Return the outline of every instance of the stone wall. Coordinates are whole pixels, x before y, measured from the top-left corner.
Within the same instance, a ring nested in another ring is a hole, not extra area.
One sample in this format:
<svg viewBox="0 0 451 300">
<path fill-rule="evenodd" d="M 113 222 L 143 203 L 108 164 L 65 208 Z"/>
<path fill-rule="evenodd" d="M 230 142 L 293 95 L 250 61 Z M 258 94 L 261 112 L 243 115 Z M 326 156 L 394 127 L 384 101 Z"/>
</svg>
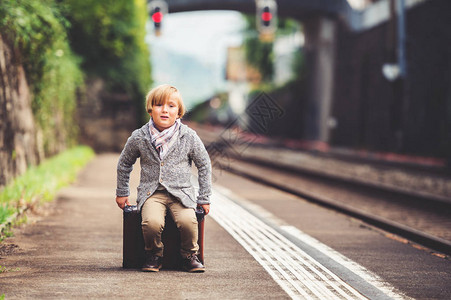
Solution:
<svg viewBox="0 0 451 300">
<path fill-rule="evenodd" d="M 78 105 L 78 114 L 77 118 L 80 129 L 80 142 L 91 147 L 97 152 L 120 152 L 131 132 L 139 126 L 137 119 L 137 112 L 134 104 L 128 95 L 124 93 L 116 93 L 106 92 L 105 83 L 101 78 L 87 80 L 86 85 L 86 96 L 80 99 Z M 145 105 L 145 99 L 141 105 Z"/>
<path fill-rule="evenodd" d="M 0 186 L 3 186 L 16 176 L 22 173 L 27 169 L 28 165 L 33 165 L 39 162 L 43 157 L 42 146 L 38 146 L 37 137 L 38 135 L 31 108 L 31 97 L 24 70 L 20 62 L 20 56 L 11 46 L 10 42 L 0 35 Z"/>
</svg>

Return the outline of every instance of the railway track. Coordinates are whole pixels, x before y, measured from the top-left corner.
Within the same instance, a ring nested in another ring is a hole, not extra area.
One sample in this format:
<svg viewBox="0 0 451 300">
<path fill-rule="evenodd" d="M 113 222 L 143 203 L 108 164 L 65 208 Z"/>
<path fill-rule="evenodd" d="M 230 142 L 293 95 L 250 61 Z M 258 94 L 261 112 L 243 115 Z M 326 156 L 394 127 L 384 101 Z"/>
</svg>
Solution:
<svg viewBox="0 0 451 300">
<path fill-rule="evenodd" d="M 350 184 L 333 182 L 329 179 L 311 178 L 306 178 L 301 175 L 248 163 L 240 160 L 239 164 L 223 165 L 222 169 L 227 171 L 301 197 L 311 202 L 322 205 L 361 220 L 376 227 L 395 234 L 436 251 L 451 255 L 451 243 L 448 239 L 451 218 L 449 208 L 442 205 L 432 207 L 428 204 L 423 205 L 415 200 L 406 205 L 405 200 L 395 200 L 401 195 L 390 195 L 385 191 L 378 191 L 373 188 L 354 187 Z"/>
<path fill-rule="evenodd" d="M 221 149 L 221 155 L 213 156 L 213 168 L 218 168 L 273 187 L 303 198 L 311 202 L 322 205 L 361 220 L 371 225 L 404 238 L 404 242 L 412 242 L 441 253 L 447 256 L 451 256 L 451 203 L 447 201 L 446 197 L 437 197 L 433 195 L 423 194 L 402 189 L 390 189 L 385 186 L 380 186 L 363 183 L 343 177 L 323 175 L 323 173 L 310 170 L 303 170 L 275 164 L 268 159 L 256 158 L 251 148 L 246 151 L 252 155 L 240 155 L 222 144 L 214 146 Z M 214 135 L 210 132 L 207 137 L 201 135 L 208 148 L 214 140 Z"/>
</svg>

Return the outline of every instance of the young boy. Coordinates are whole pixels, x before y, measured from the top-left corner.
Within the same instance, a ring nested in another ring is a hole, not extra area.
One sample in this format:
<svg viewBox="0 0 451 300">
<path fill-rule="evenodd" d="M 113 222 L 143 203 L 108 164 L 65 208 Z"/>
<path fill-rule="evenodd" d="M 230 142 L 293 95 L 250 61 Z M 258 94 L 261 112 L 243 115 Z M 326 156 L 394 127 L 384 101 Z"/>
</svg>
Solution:
<svg viewBox="0 0 451 300">
<path fill-rule="evenodd" d="M 198 245 L 198 226 L 194 209 L 200 205 L 208 215 L 210 209 L 211 181 L 211 163 L 207 152 L 196 132 L 179 121 L 186 111 L 180 94 L 176 88 L 170 85 L 160 85 L 151 90 L 146 97 L 146 108 L 151 118 L 149 122 L 139 129 L 135 130 L 127 141 L 120 156 L 117 167 L 117 179 L 116 202 L 122 210 L 129 202 L 129 177 L 136 159 L 140 157 L 141 170 L 140 181 L 138 188 L 137 204 L 142 216 L 142 228 L 145 242 L 146 260 L 142 268 L 143 271 L 158 272 L 162 265 L 163 246 L 161 239 L 166 211 L 170 212 L 181 234 L 181 254 L 183 258 L 183 268 L 190 272 L 204 272 L 205 268 L 197 257 Z M 190 182 L 192 161 L 198 169 L 199 193 L 196 200 L 194 188 Z"/>
</svg>

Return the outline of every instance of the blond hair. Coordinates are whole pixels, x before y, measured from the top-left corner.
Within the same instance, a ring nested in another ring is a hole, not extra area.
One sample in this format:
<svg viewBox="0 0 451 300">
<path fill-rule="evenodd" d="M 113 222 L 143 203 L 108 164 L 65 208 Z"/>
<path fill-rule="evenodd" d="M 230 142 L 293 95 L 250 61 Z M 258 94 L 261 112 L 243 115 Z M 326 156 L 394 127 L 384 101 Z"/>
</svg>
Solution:
<svg viewBox="0 0 451 300">
<path fill-rule="evenodd" d="M 164 84 L 156 87 L 149 91 L 146 97 L 146 109 L 148 113 L 152 113 L 152 107 L 155 105 L 161 105 L 165 103 L 173 96 L 177 101 L 179 110 L 178 111 L 178 118 L 182 118 L 185 113 L 185 106 L 182 99 L 181 95 L 176 87 L 168 84 Z"/>
</svg>

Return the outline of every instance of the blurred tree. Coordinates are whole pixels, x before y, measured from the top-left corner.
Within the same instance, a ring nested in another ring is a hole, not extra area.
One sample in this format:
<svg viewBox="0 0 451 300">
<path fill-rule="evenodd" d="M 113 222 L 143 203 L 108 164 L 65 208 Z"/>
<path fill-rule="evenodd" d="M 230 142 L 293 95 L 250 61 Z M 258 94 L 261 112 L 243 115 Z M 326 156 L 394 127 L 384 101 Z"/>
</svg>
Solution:
<svg viewBox="0 0 451 300">
<path fill-rule="evenodd" d="M 260 72 L 261 76 L 263 82 L 269 82 L 272 80 L 274 69 L 274 61 L 273 42 L 262 42 L 259 38 L 257 34 L 249 34 L 245 40 L 244 45 L 246 56 L 246 60 L 251 66 L 255 68 Z M 255 16 L 246 16 L 247 28 L 248 32 L 255 32 L 255 25 L 256 23 Z"/>
<path fill-rule="evenodd" d="M 274 52 L 274 42 L 261 40 L 256 33 L 255 24 L 255 16 L 249 15 L 245 17 L 247 24 L 247 36 L 244 42 L 244 45 L 246 60 L 249 64 L 260 72 L 262 80 L 262 85 L 271 86 L 274 74 L 275 53 Z M 287 18 L 278 18 L 277 29 L 275 38 L 293 34 L 298 31 L 302 30 L 301 25 L 295 20 Z M 305 71 L 304 59 L 302 51 L 299 51 L 294 54 L 293 73 L 293 81 L 304 79 Z"/>
<path fill-rule="evenodd" d="M 63 7 L 64 14 L 72 25 L 69 31 L 69 36 L 73 50 L 83 58 L 82 66 L 89 77 L 99 77 L 105 80 L 108 89 L 112 92 L 127 93 L 136 104 L 138 111 L 143 111 L 142 101 L 151 83 L 151 74 L 148 48 L 145 42 L 145 24 L 148 17 L 145 0 L 123 0 L 119 1 L 97 0 L 59 0 Z"/>
</svg>

